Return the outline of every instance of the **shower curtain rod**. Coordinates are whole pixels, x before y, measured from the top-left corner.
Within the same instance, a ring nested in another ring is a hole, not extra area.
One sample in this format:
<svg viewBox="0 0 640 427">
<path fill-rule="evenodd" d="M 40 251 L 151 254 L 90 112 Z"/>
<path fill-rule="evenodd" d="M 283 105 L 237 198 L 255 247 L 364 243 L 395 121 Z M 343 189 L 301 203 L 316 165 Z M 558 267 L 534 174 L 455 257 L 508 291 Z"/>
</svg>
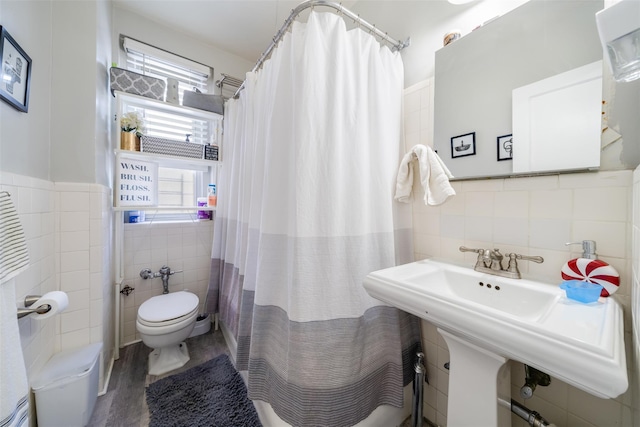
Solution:
<svg viewBox="0 0 640 427">
<path fill-rule="evenodd" d="M 398 41 L 388 36 L 387 33 L 383 32 L 348 9 L 342 6 L 342 4 L 325 0 L 308 0 L 301 3 L 295 8 L 291 12 L 289 16 L 273 38 L 271 43 L 263 53 L 251 71 L 254 72 L 259 69 L 262 64 L 268 57 L 294 21 L 300 14 L 304 10 L 317 6 L 323 6 L 335 9 L 338 13 L 346 16 L 352 20 L 357 24 L 367 29 L 371 33 L 388 43 L 392 46 L 392 50 L 399 51 L 410 45 L 410 37 L 403 41 Z M 244 81 L 234 94 L 235 99 L 244 88 Z"/>
</svg>

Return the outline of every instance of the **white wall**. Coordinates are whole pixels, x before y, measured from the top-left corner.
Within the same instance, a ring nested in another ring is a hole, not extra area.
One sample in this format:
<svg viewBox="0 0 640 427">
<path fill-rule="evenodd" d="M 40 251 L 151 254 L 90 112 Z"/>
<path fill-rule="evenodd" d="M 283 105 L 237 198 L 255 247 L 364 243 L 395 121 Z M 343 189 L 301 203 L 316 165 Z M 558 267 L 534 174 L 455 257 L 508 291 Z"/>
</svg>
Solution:
<svg viewBox="0 0 640 427">
<path fill-rule="evenodd" d="M 631 359 L 635 364 L 631 372 L 630 379 L 632 390 L 632 398 L 634 402 L 640 401 L 640 167 L 634 171 L 633 178 L 632 233 L 632 256 L 631 267 L 632 275 L 630 278 L 632 290 L 631 294 L 632 322 L 632 340 L 626 344 L 631 347 Z M 633 416 L 636 421 L 640 420 L 640 405 L 635 404 Z"/>
<path fill-rule="evenodd" d="M 165 264 L 173 270 L 184 270 L 169 277 L 169 292 L 187 290 L 196 294 L 200 300 L 199 313 L 204 313 L 204 304 L 208 287 L 211 264 L 211 252 L 213 233 L 213 221 L 205 220 L 196 220 L 192 222 L 156 223 L 147 222 L 124 225 L 124 245 L 123 256 L 124 276 L 123 287 L 128 285 L 136 289 L 130 296 L 121 296 L 122 316 L 122 326 L 123 330 L 121 340 L 124 345 L 141 340 L 135 326 L 138 308 L 146 300 L 163 292 L 162 280 L 159 278 L 143 280 L 139 274 L 142 269 L 149 268 L 155 273 Z"/>
<path fill-rule="evenodd" d="M 202 313 L 209 277 L 213 221 L 201 221 L 169 224 L 155 223 L 125 224 L 123 254 L 124 278 L 123 287 L 128 285 L 136 289 L 130 296 L 121 296 L 122 316 L 121 344 L 127 344 L 141 339 L 135 328 L 135 323 L 138 307 L 149 298 L 162 293 L 162 283 L 160 279 L 144 280 L 139 277 L 140 269 L 149 268 L 156 272 L 163 265 L 167 265 L 176 270 L 185 270 L 170 277 L 170 291 L 187 289 L 197 294 L 200 300 Z M 214 80 L 221 78 L 220 73 L 229 74 L 242 79 L 254 64 L 231 53 L 224 51 L 150 20 L 143 16 L 121 9 L 116 6 L 113 10 L 113 22 L 112 45 L 114 61 L 122 67 L 126 58 L 118 42 L 121 34 L 210 66 L 214 68 Z"/>
<path fill-rule="evenodd" d="M 464 5 L 453 5 L 443 0 L 435 1 L 413 0 L 411 1 L 360 1 L 355 4 L 352 9 L 369 22 L 374 24 L 394 38 L 402 40 L 410 36 L 412 45 L 401 52 L 405 67 L 405 87 L 411 86 L 433 76 L 435 68 L 435 52 L 443 46 L 444 35 L 455 29 L 459 29 L 462 35 L 466 35 L 479 25 L 496 16 L 504 14 L 529 0 L 489 0 L 477 1 Z"/>
<path fill-rule="evenodd" d="M 52 95 L 51 78 L 51 59 L 52 49 L 51 36 L 52 32 L 51 3 L 47 1 L 37 2 L 14 0 L 0 0 L 0 23 L 32 59 L 32 71 L 30 89 L 29 109 L 28 113 L 19 112 L 4 102 L 0 100 L 0 170 L 46 180 L 50 179 L 50 107 Z"/>
<path fill-rule="evenodd" d="M 109 146 L 108 127 L 110 120 L 107 86 L 111 50 L 110 25 L 110 1 L 91 1 L 83 2 L 58 0 L 52 2 L 52 81 L 57 83 L 52 85 L 51 132 L 51 177 L 53 181 L 74 182 L 97 182 L 104 185 L 110 185 L 108 168 L 111 164 L 105 161 Z"/>
<path fill-rule="evenodd" d="M 416 259 L 434 256 L 467 263 L 471 268 L 475 263 L 475 254 L 460 253 L 459 246 L 480 248 L 496 247 L 505 252 L 544 256 L 545 262 L 541 264 L 523 262 L 519 264 L 521 271 L 540 279 L 561 282 L 560 271 L 565 262 L 580 255 L 580 247 L 565 247 L 567 241 L 596 240 L 598 256 L 616 268 L 621 276 L 621 286 L 614 296 L 624 307 L 629 378 L 632 384 L 628 392 L 613 400 L 599 399 L 554 378 L 550 387 L 537 387 L 534 397 L 523 404 L 559 426 L 633 426 L 632 412 L 640 406 L 632 394 L 638 374 L 637 344 L 632 346 L 632 309 L 631 299 L 633 278 L 631 268 L 632 260 L 630 231 L 631 223 L 632 171 L 621 171 L 558 175 L 538 177 L 474 180 L 453 182 L 457 195 L 442 206 L 434 207 L 425 206 L 419 182 L 415 176 L 413 201 L 414 248 Z M 423 339 L 430 383 L 425 392 L 425 416 L 444 427 L 447 417 L 448 372 L 443 365 L 450 359 L 446 344 L 431 324 L 423 321 Z M 432 146 L 432 79 L 405 90 L 405 143 L 407 148 L 419 143 Z M 520 400 L 518 390 L 524 383 L 523 364 L 512 362 L 512 398 Z M 514 417 L 513 426 L 526 426 L 521 419 Z"/>
<path fill-rule="evenodd" d="M 107 186 L 95 183 L 107 168 L 104 160 L 97 164 L 97 147 L 108 145 L 106 122 L 109 118 L 105 108 L 95 106 L 101 100 L 97 93 L 106 91 L 106 78 L 98 75 L 104 71 L 110 49 L 101 52 L 102 64 L 97 66 L 98 37 L 102 46 L 110 43 L 109 19 L 110 5 L 105 1 L 94 2 L 22 1 L 0 0 L 0 22 L 31 57 L 33 63 L 29 113 L 20 113 L 0 101 L 0 189 L 9 191 L 27 235 L 30 260 L 30 267 L 15 278 L 17 304 L 28 294 L 39 295 L 55 289 L 69 293 L 70 305 L 64 313 L 43 321 L 27 317 L 19 321 L 22 348 L 28 375 L 31 379 L 54 352 L 100 341 L 104 344 L 100 368 L 101 387 L 113 353 L 113 288 L 111 230 L 111 189 Z M 31 405 L 31 421 L 35 423 L 35 406 Z M 64 178 L 78 183 L 63 183 Z M 103 157 L 109 153 L 102 147 Z"/>
<path fill-rule="evenodd" d="M 121 34 L 140 41 L 182 56 L 197 62 L 210 66 L 214 68 L 214 81 L 221 78 L 220 73 L 228 74 L 244 80 L 245 73 L 251 70 L 254 64 L 232 53 L 225 51 L 150 20 L 145 17 L 129 11 L 114 7 L 113 12 L 113 57 L 120 67 L 124 66 L 124 54 L 120 48 L 118 40 Z"/>
</svg>

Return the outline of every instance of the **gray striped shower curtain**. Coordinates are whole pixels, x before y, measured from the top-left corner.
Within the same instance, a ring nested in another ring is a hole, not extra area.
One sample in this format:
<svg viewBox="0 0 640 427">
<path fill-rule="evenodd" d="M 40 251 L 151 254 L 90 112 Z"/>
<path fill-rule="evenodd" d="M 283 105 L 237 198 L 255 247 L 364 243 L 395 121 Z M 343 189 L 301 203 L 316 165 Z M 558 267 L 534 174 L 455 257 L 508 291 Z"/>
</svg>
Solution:
<svg viewBox="0 0 640 427">
<path fill-rule="evenodd" d="M 208 312 L 215 312 L 237 341 L 237 369 L 248 371 L 249 398 L 268 402 L 279 416 L 293 426 L 351 426 L 366 418 L 379 405 L 403 406 L 403 388 L 413 378 L 413 360 L 420 345 L 419 320 L 368 296 L 361 283 L 366 273 L 413 260 L 409 207 L 393 202 L 395 179 L 402 150 L 402 114 L 403 67 L 401 58 L 360 29 L 348 30 L 340 16 L 312 11 L 306 23 L 296 22 L 260 71 L 247 74 L 245 89 L 238 99 L 228 101 L 225 112 L 224 154 L 215 224 L 210 286 L 207 301 Z"/>
</svg>

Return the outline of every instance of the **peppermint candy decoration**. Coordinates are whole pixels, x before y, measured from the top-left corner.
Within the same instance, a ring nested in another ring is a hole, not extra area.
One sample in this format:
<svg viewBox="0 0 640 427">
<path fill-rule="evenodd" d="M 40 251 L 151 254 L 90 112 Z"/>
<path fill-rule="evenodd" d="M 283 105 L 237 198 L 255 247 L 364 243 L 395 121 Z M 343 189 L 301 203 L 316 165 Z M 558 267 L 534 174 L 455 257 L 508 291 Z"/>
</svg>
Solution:
<svg viewBox="0 0 640 427">
<path fill-rule="evenodd" d="M 562 278 L 565 280 L 579 280 L 601 285 L 603 288 L 601 292 L 601 297 L 607 297 L 616 292 L 620 283 L 620 279 L 619 275 L 615 269 L 605 262 L 597 259 L 578 258 L 568 261 L 563 267 L 561 271 Z"/>
</svg>

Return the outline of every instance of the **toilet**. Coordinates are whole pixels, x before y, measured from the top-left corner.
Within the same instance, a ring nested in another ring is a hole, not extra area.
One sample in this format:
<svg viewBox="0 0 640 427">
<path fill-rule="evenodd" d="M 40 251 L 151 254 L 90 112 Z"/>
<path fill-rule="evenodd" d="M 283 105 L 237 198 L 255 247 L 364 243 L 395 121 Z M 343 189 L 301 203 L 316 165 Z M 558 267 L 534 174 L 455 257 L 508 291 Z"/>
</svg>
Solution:
<svg viewBox="0 0 640 427">
<path fill-rule="evenodd" d="M 185 340 L 189 337 L 195 326 L 198 314 L 199 298 L 194 294 L 187 291 L 180 291 L 152 297 L 139 306 L 137 317 L 136 327 L 145 345 L 153 349 L 149 356 L 148 375 L 160 375 L 183 366 L 190 359 Z"/>
</svg>

